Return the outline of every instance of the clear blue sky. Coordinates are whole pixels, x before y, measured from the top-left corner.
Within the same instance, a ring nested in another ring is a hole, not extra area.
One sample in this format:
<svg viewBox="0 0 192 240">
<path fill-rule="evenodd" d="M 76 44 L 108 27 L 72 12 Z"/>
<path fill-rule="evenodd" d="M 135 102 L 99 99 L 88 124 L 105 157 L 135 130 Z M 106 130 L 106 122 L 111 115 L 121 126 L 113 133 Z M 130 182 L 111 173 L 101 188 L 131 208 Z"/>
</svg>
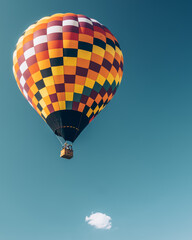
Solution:
<svg viewBox="0 0 192 240">
<path fill-rule="evenodd" d="M 191 29 L 192 17 L 192 1 L 150 0 L 106 1 L 75 0 L 69 1 L 59 0 L 9 1 L 1 1 L 0 18 L 1 40 L 0 49 L 1 87 L 0 92 L 1 112 L 0 119 L 1 133 L 0 144 L 1 148 L 0 161 L 0 240 L 130 240 L 192 240 L 192 106 L 192 44 L 192 33 Z M 59 12 L 69 12 L 80 13 L 96 19 L 108 27 L 117 38 L 124 54 L 124 74 L 122 83 L 112 101 L 83 132 L 74 144 L 75 156 L 71 161 L 59 159 L 60 145 L 55 136 L 24 98 L 18 89 L 12 73 L 12 56 L 17 40 L 25 29 L 35 21 L 44 16 Z M 93 212 L 104 212 L 112 218 L 112 228 L 108 230 L 97 230 L 85 223 L 85 217 Z"/>
</svg>

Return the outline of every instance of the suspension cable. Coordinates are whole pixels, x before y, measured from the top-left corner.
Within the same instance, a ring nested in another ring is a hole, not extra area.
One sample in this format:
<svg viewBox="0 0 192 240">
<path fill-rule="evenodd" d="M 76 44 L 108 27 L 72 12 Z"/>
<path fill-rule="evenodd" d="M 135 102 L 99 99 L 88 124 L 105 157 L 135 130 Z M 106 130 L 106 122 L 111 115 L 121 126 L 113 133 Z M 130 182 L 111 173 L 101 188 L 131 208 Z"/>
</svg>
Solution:
<svg viewBox="0 0 192 240">
<path fill-rule="evenodd" d="M 63 148 L 64 143 L 60 140 L 59 136 L 58 136 L 55 134 L 61 145 Z"/>
</svg>

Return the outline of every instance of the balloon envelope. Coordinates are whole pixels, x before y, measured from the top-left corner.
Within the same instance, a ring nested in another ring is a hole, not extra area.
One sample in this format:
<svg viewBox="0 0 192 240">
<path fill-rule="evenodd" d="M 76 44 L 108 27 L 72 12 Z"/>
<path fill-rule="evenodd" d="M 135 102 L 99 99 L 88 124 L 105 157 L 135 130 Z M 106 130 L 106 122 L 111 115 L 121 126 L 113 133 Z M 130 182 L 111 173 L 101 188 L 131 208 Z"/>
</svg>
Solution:
<svg viewBox="0 0 192 240">
<path fill-rule="evenodd" d="M 123 56 L 119 45 L 116 39 L 106 27 L 97 21 L 80 14 L 66 13 L 68 14 L 57 14 L 47 17 L 41 19 L 27 29 L 18 41 L 13 57 L 13 72 L 20 90 L 26 99 L 47 123 L 57 136 L 61 136 L 66 140 L 73 142 L 81 132 L 95 117 L 106 105 L 113 97 L 121 81 L 123 72 Z"/>
</svg>

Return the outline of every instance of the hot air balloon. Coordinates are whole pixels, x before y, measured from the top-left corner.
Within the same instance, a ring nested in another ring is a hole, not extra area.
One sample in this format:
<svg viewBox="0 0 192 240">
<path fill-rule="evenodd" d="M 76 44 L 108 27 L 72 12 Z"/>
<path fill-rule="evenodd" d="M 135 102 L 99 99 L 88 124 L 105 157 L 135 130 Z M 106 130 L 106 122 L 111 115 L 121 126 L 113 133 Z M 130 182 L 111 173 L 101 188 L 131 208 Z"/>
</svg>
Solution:
<svg viewBox="0 0 192 240">
<path fill-rule="evenodd" d="M 34 24 L 30 26 L 18 40 L 13 56 L 13 71 L 18 87 L 26 99 L 49 126 L 57 136 L 61 137 L 66 141 L 74 142 L 79 135 L 85 128 L 107 104 L 113 97 L 121 81 L 123 72 L 123 56 L 119 44 L 114 36 L 104 25 L 93 19 L 79 14 L 68 13 L 64 14 L 55 14 L 51 16 L 42 18 Z M 66 143 L 61 153 L 61 157 L 71 158 L 73 155 L 72 147 Z"/>
</svg>

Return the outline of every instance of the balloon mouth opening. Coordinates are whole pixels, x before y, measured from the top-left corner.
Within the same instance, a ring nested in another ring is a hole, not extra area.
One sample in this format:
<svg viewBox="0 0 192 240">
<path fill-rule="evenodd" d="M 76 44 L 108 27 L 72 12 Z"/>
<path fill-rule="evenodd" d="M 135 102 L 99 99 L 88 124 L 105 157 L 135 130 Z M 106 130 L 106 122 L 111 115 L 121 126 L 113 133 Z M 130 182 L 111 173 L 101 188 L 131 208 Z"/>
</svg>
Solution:
<svg viewBox="0 0 192 240">
<path fill-rule="evenodd" d="M 86 126 L 89 124 L 89 118 L 83 113 L 73 110 L 60 110 L 55 112 L 54 112 L 49 115 L 46 120 L 47 124 L 50 126 L 53 131 L 57 136 L 61 137 L 67 141 L 74 142 L 75 140 Z"/>
</svg>

